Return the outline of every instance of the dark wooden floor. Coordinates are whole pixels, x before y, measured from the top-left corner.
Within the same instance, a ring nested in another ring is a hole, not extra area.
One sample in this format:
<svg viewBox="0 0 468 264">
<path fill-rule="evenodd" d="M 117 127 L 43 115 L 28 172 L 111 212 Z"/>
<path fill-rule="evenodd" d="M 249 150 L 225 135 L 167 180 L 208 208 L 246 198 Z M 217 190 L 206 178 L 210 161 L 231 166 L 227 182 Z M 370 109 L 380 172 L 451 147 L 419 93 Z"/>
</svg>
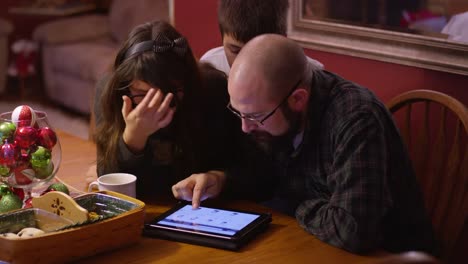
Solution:
<svg viewBox="0 0 468 264">
<path fill-rule="evenodd" d="M 39 80 L 32 78 L 25 80 L 23 86 L 19 83 L 17 79 L 12 77 L 8 77 L 5 91 L 0 94 L 0 107 L 1 111 L 12 111 L 11 107 L 24 104 L 33 105 L 43 110 L 47 109 L 53 113 L 55 127 L 60 129 L 68 133 L 84 139 L 88 139 L 89 127 L 90 119 L 89 115 L 82 114 L 62 106 L 50 100 L 45 93 Z"/>
<path fill-rule="evenodd" d="M 25 79 L 22 83 L 18 78 L 14 77 L 8 76 L 6 81 L 6 85 L 5 90 L 1 95 L 2 100 L 31 100 L 43 102 L 47 102 L 47 98 L 44 92 L 42 81 L 39 77 L 35 76 L 23 78 Z"/>
<path fill-rule="evenodd" d="M 0 101 L 13 101 L 17 102 L 24 101 L 31 101 L 36 102 L 50 106 L 56 108 L 58 108 L 63 111 L 74 116 L 89 119 L 89 115 L 83 114 L 63 106 L 52 101 L 48 98 L 43 87 L 43 83 L 41 78 L 37 76 L 28 77 L 22 82 L 17 78 L 9 76 L 6 82 L 6 87 L 4 92 L 0 94 Z"/>
</svg>

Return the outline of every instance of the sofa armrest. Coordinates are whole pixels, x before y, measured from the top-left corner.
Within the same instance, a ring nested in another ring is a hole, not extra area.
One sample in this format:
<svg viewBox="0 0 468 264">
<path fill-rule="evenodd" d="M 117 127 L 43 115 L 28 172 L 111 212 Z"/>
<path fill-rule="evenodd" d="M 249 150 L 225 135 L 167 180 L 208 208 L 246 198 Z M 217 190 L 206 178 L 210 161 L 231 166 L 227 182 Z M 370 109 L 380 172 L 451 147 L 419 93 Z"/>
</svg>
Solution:
<svg viewBox="0 0 468 264">
<path fill-rule="evenodd" d="M 7 35 L 11 33 L 13 29 L 13 25 L 8 21 L 1 18 L 0 19 L 0 35 Z"/>
<path fill-rule="evenodd" d="M 35 41 L 51 44 L 56 44 L 81 41 L 85 40 L 98 38 L 103 36 L 110 35 L 110 31 L 109 27 L 108 18 L 106 15 L 86 15 L 82 16 L 57 20 L 39 25 L 34 31 L 33 36 Z"/>
</svg>

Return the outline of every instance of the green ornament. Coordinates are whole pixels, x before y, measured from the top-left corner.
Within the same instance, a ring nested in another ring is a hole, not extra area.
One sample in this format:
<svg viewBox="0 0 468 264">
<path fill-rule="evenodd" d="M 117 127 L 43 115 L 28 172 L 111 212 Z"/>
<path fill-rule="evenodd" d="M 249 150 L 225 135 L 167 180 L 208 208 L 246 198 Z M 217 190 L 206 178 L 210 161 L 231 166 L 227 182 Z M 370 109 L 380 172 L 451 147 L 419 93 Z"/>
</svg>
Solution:
<svg viewBox="0 0 468 264">
<path fill-rule="evenodd" d="M 34 151 L 31 155 L 30 162 L 34 170 L 35 167 L 36 169 L 40 168 L 44 169 L 48 167 L 51 161 L 51 151 L 46 148 L 39 146 L 36 151 Z"/>
<path fill-rule="evenodd" d="M 64 184 L 60 182 L 56 183 L 54 183 L 50 185 L 47 189 L 47 191 L 59 191 L 67 194 L 68 196 L 70 193 L 68 187 Z"/>
<path fill-rule="evenodd" d="M 54 167 L 54 165 L 52 161 L 45 167 L 37 167 L 33 165 L 32 167 L 35 172 L 35 177 L 39 179 L 45 179 L 51 175 L 53 171 Z"/>
<path fill-rule="evenodd" d="M 8 194 L 12 192 L 10 188 L 7 184 L 1 184 L 0 187 L 0 197 L 1 197 Z"/>
<path fill-rule="evenodd" d="M 12 193 L 9 193 L 1 197 L 0 204 L 0 213 L 4 213 L 10 211 L 20 209 L 22 208 L 23 204 L 22 200 L 16 195 Z"/>
<path fill-rule="evenodd" d="M 7 177 L 9 176 L 10 172 L 10 168 L 7 166 L 0 165 L 0 176 Z"/>
<path fill-rule="evenodd" d="M 11 122 L 4 122 L 0 123 L 0 137 L 1 141 L 12 138 L 16 130 L 16 126 Z"/>
</svg>

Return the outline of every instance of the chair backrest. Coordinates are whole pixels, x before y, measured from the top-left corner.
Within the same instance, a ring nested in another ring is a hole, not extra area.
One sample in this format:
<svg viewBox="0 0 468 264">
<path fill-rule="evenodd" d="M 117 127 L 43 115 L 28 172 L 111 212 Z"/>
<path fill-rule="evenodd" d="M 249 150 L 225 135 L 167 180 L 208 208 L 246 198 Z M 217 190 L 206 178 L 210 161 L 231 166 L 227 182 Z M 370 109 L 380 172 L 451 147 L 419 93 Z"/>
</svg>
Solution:
<svg viewBox="0 0 468 264">
<path fill-rule="evenodd" d="M 386 256 L 376 261 L 368 262 L 365 263 L 370 264 L 440 264 L 441 262 L 437 259 L 425 253 L 416 251 L 408 251 L 410 252 L 405 252 L 397 254 L 393 254 L 388 256 Z"/>
<path fill-rule="evenodd" d="M 461 236 L 468 214 L 468 157 L 467 153 L 468 145 L 468 108 L 453 97 L 439 92 L 428 90 L 413 90 L 402 94 L 392 99 L 387 106 L 393 114 L 410 154 L 414 169 L 423 193 L 426 208 L 431 218 L 435 233 L 440 243 L 442 258 L 447 261 L 455 254 L 454 249 L 459 241 L 467 241 Z"/>
</svg>

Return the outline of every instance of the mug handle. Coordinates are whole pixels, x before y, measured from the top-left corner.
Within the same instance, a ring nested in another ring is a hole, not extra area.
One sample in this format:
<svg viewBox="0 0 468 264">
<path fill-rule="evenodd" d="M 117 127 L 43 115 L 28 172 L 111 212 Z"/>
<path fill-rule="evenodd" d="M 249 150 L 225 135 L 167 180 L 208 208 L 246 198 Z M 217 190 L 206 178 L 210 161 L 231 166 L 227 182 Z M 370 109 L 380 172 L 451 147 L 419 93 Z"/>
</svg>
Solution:
<svg viewBox="0 0 468 264">
<path fill-rule="evenodd" d="M 97 181 L 94 181 L 90 183 L 88 187 L 88 192 L 98 191 L 99 189 L 99 185 Z"/>
</svg>

